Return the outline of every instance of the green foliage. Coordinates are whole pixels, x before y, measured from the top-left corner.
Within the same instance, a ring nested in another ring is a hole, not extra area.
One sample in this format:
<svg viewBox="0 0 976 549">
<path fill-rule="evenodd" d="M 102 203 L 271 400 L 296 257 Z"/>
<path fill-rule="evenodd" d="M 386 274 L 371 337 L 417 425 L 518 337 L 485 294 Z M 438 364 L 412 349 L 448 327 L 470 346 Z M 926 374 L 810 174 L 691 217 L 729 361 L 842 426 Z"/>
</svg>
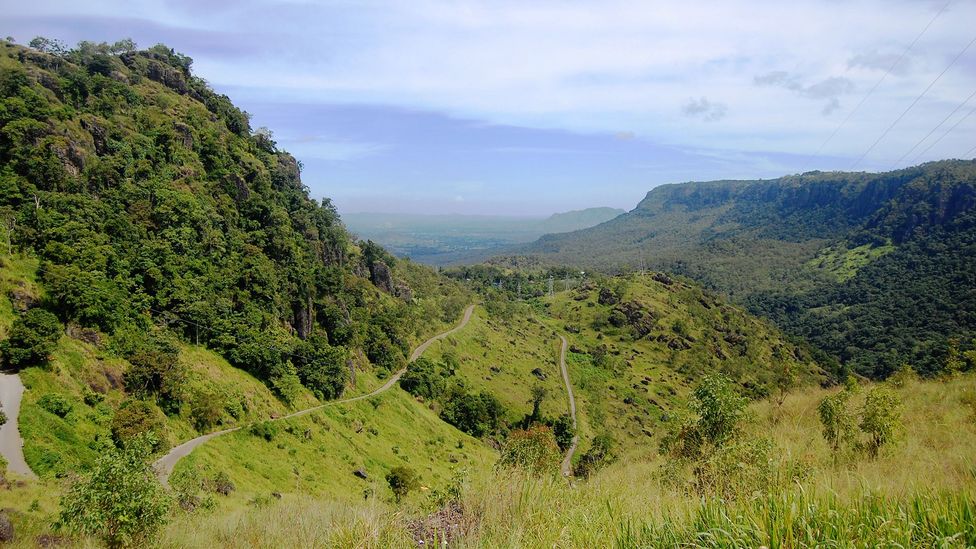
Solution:
<svg viewBox="0 0 976 549">
<path fill-rule="evenodd" d="M 346 363 L 348 359 L 348 352 L 343 346 L 332 346 L 328 344 L 328 339 L 315 333 L 309 338 L 296 346 L 293 361 L 302 384 L 309 389 L 321 400 L 328 400 L 338 398 L 342 393 L 348 380 L 348 368 Z"/>
<path fill-rule="evenodd" d="M 400 503 L 407 494 L 419 487 L 419 478 L 416 472 L 412 468 L 404 466 L 398 466 L 391 469 L 386 476 L 386 479 L 394 496 L 395 502 Z"/>
<path fill-rule="evenodd" d="M 143 345 L 137 350 L 127 356 L 130 368 L 124 375 L 126 390 L 140 397 L 156 397 L 164 409 L 177 411 L 180 403 L 184 400 L 187 374 L 186 366 L 179 360 L 178 348 L 171 342 L 163 340 Z"/>
<path fill-rule="evenodd" d="M 158 443 L 149 436 L 143 434 L 130 440 L 124 449 L 106 448 L 89 473 L 72 484 L 61 500 L 60 526 L 70 532 L 97 537 L 109 547 L 143 546 L 152 543 L 154 537 L 165 523 L 170 505 L 169 497 L 157 479 L 150 463 L 152 450 Z"/>
<path fill-rule="evenodd" d="M 126 447 L 134 441 L 141 444 L 141 437 L 148 433 L 152 434 L 152 451 L 157 452 L 161 451 L 168 447 L 165 439 L 166 431 L 165 418 L 158 408 L 149 402 L 137 399 L 129 399 L 120 404 L 113 417 L 110 428 L 113 440 L 120 447 Z"/>
<path fill-rule="evenodd" d="M 282 401 L 289 404 L 296 402 L 301 393 L 302 387 L 301 381 L 293 364 L 289 361 L 274 368 L 270 376 L 270 384 L 272 388 Z"/>
<path fill-rule="evenodd" d="M 268 442 L 272 442 L 279 433 L 279 427 L 275 422 L 265 421 L 252 424 L 247 431 L 252 435 L 261 438 Z"/>
<path fill-rule="evenodd" d="M 857 385 L 848 385 L 844 390 L 825 397 L 817 408 L 823 429 L 823 434 L 836 456 L 842 448 L 864 449 L 873 457 L 877 456 L 882 447 L 895 441 L 901 429 L 900 404 L 898 399 L 891 390 L 883 386 L 872 387 L 864 396 L 863 405 L 855 412 L 851 410 L 851 400 L 857 392 Z M 868 438 L 864 443 L 858 439 L 856 427 Z"/>
<path fill-rule="evenodd" d="M 155 399 L 168 414 L 176 416 L 188 395 L 179 362 L 160 342 L 172 336 L 213 349 L 275 390 L 282 400 L 292 402 L 308 388 L 320 400 L 340 396 L 349 378 L 345 358 L 361 349 L 378 369 L 393 373 L 404 366 L 409 345 L 433 329 L 430 320 L 452 321 L 468 298 L 464 290 L 433 273 L 393 257 L 373 242 L 357 250 L 329 199 L 312 200 L 301 180 L 301 163 L 277 147 L 269 131 L 251 132 L 249 116 L 192 73 L 192 59 L 160 44 L 139 51 L 131 40 L 107 43 L 82 42 L 72 49 L 40 37 L 32 50 L 4 42 L 5 63 L 0 69 L 0 204 L 10 246 L 39 259 L 38 277 L 46 306 L 63 320 L 98 329 L 110 336 L 112 347 L 134 365 L 125 377 L 128 391 Z M 411 301 L 376 292 L 363 272 L 361 260 L 387 263 L 399 285 L 404 278 L 423 286 Z M 51 349 L 44 338 L 24 339 L 19 323 L 5 353 L 9 364 L 23 366 L 44 360 Z"/>
<path fill-rule="evenodd" d="M 524 430 L 520 429 L 510 432 L 502 449 L 499 462 L 501 466 L 517 468 L 538 474 L 556 471 L 560 462 L 561 454 L 551 428 L 544 425 L 535 425 Z"/>
<path fill-rule="evenodd" d="M 406 372 L 399 380 L 400 387 L 412 395 L 421 397 L 427 400 L 433 400 L 439 398 L 445 390 L 446 382 L 440 367 L 437 363 L 424 357 L 420 357 L 409 365 Z"/>
<path fill-rule="evenodd" d="M 901 428 L 900 404 L 897 397 L 888 388 L 878 386 L 873 388 L 866 394 L 860 420 L 859 427 L 868 437 L 867 448 L 870 455 L 877 456 L 881 448 L 895 440 Z"/>
<path fill-rule="evenodd" d="M 206 431 L 220 423 L 226 408 L 227 402 L 216 390 L 197 390 L 193 395 L 190 401 L 190 415 L 195 428 L 202 432 Z"/>
<path fill-rule="evenodd" d="M 0 411 L 0 426 L 4 425 L 7 421 L 8 419 L 6 414 L 1 408 Z"/>
<path fill-rule="evenodd" d="M 582 454 L 574 471 L 575 475 L 585 478 L 589 477 L 601 469 L 613 463 L 617 457 L 614 451 L 616 444 L 612 436 L 606 433 L 601 433 L 594 437 L 589 448 Z"/>
<path fill-rule="evenodd" d="M 569 414 L 564 414 L 557 417 L 550 422 L 554 437 L 560 449 L 564 451 L 570 447 L 574 438 L 577 434 L 572 419 Z"/>
<path fill-rule="evenodd" d="M 944 366 L 945 344 L 950 337 L 970 342 L 976 334 L 976 296 L 970 290 L 976 271 L 976 161 L 951 159 L 885 173 L 812 172 L 770 180 L 696 182 L 655 187 L 635 209 L 599 226 L 563 235 L 548 235 L 525 247 L 517 263 L 575 265 L 589 270 L 636 271 L 642 251 L 655 250 L 642 256 L 651 269 L 680 274 L 732 297 L 752 312 L 772 319 L 785 331 L 825 351 L 832 361 L 846 364 L 862 375 L 883 379 L 903 363 L 912 363 L 923 376 L 937 373 Z"/>
<path fill-rule="evenodd" d="M 0 344 L 0 350 L 6 363 L 14 368 L 46 364 L 55 348 L 62 333 L 62 328 L 61 324 L 55 315 L 42 309 L 35 308 L 29 310 L 23 315 L 15 320 L 9 332 L 8 338 Z"/>
<path fill-rule="evenodd" d="M 747 400 L 739 395 L 731 380 L 721 375 L 708 375 L 703 378 L 692 392 L 692 399 L 689 406 L 693 415 L 677 422 L 662 440 L 661 445 L 662 452 L 679 459 L 696 460 L 707 458 L 733 438 L 738 435 Z"/>
<path fill-rule="evenodd" d="M 825 397 L 818 406 L 818 413 L 822 426 L 824 437 L 830 445 L 835 455 L 844 447 L 851 447 L 856 444 L 855 421 L 848 409 L 848 404 L 851 393 L 849 389 Z"/>
<path fill-rule="evenodd" d="M 692 409 L 698 416 L 697 426 L 705 441 L 714 445 L 719 446 L 736 434 L 740 420 L 743 415 L 747 401 L 744 397 L 740 396 L 730 379 L 720 375 L 705 376 L 692 393 Z"/>
<path fill-rule="evenodd" d="M 73 406 L 70 400 L 63 395 L 56 393 L 46 393 L 38 401 L 39 406 L 49 412 L 59 417 L 64 418 L 72 411 Z"/>
<path fill-rule="evenodd" d="M 496 432 L 502 424 L 504 409 L 501 403 L 491 393 L 483 392 L 476 394 L 461 390 L 453 393 L 447 400 L 441 413 L 442 418 L 462 431 L 476 437 L 484 436 Z"/>
</svg>

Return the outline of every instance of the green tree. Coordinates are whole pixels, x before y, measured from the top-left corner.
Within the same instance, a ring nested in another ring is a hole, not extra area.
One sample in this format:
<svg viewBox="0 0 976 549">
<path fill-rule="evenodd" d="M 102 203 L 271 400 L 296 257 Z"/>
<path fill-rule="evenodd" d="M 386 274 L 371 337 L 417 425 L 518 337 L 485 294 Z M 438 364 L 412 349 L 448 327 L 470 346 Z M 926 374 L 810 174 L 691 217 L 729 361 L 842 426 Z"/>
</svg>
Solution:
<svg viewBox="0 0 976 549">
<path fill-rule="evenodd" d="M 151 465 L 151 450 L 156 444 L 151 435 L 142 435 L 133 439 L 122 449 L 107 447 L 104 452 L 95 462 L 89 473 L 73 483 L 61 499 L 61 511 L 59 525 L 70 532 L 98 537 L 109 547 L 144 546 L 150 544 L 155 535 L 165 523 L 171 502 L 166 492 L 159 482 Z"/>
<path fill-rule="evenodd" d="M 531 399 L 532 411 L 529 417 L 527 417 L 525 423 L 527 427 L 541 420 L 541 407 L 548 393 L 546 389 L 541 385 L 535 384 L 531 389 Z"/>
<path fill-rule="evenodd" d="M 577 476 L 588 477 L 600 469 L 612 463 L 616 458 L 614 452 L 615 442 L 611 435 L 605 433 L 601 433 L 592 440 L 590 448 L 582 455 L 574 471 Z"/>
<path fill-rule="evenodd" d="M 165 431 L 165 418 L 156 406 L 144 400 L 131 399 L 121 403 L 112 420 L 110 428 L 113 440 L 119 447 L 125 447 L 134 441 L 141 444 L 141 436 L 151 432 L 153 445 L 151 449 L 158 452 L 167 447 L 164 439 Z"/>
<path fill-rule="evenodd" d="M 318 334 L 314 334 L 306 340 L 297 345 L 293 360 L 298 375 L 303 385 L 313 392 L 319 400 L 329 400 L 337 398 L 342 394 L 348 380 L 348 369 L 346 363 L 348 356 L 348 351 L 343 347 L 329 345 L 327 338 Z"/>
<path fill-rule="evenodd" d="M 705 376 L 693 392 L 692 410 L 698 414 L 698 428 L 706 441 L 718 446 L 736 434 L 748 400 L 741 396 L 730 379 L 721 375 Z"/>
<path fill-rule="evenodd" d="M 407 370 L 399 381 L 401 388 L 413 395 L 422 397 L 427 400 L 437 399 L 443 393 L 445 383 L 438 366 L 435 361 L 421 357 L 408 365 Z"/>
<path fill-rule="evenodd" d="M 386 475 L 386 479 L 393 493 L 396 502 L 400 503 L 405 496 L 411 491 L 416 489 L 419 485 L 419 478 L 416 472 L 411 468 L 404 466 L 398 466 L 391 469 L 389 473 Z"/>
<path fill-rule="evenodd" d="M 563 414 L 551 421 L 551 425 L 555 439 L 560 449 L 565 451 L 571 446 L 573 439 L 576 435 L 576 429 L 573 424 L 572 417 L 568 414 Z"/>
<path fill-rule="evenodd" d="M 850 389 L 845 389 L 839 392 L 825 397 L 818 406 L 818 413 L 822 428 L 823 435 L 836 457 L 843 446 L 855 446 L 855 421 L 848 408 L 848 404 L 851 394 Z"/>
<path fill-rule="evenodd" d="M 0 344 L 0 351 L 8 365 L 17 368 L 46 364 L 51 354 L 55 349 L 62 333 L 62 325 L 55 315 L 42 309 L 36 308 L 29 310 L 14 321 L 7 339 Z"/>
<path fill-rule="evenodd" d="M 739 394 L 732 382 L 727 377 L 720 375 L 712 375 L 704 377 L 692 393 L 692 399 L 689 405 L 692 415 L 673 422 L 673 426 L 661 441 L 661 451 L 679 459 L 699 460 L 705 458 L 738 435 L 747 400 Z"/>
<path fill-rule="evenodd" d="M 867 394 L 861 413 L 860 429 L 868 436 L 867 449 L 872 457 L 876 457 L 882 447 L 894 441 L 901 429 L 900 402 L 894 393 L 887 388 L 879 386 L 871 389 Z"/>
</svg>

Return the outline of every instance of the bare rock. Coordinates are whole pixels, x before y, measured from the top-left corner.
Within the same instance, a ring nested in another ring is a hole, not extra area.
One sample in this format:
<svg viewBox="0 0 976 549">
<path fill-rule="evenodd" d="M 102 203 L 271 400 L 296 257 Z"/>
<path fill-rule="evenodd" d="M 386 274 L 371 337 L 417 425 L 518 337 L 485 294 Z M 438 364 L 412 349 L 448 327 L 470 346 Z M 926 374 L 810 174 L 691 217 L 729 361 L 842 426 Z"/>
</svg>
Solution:
<svg viewBox="0 0 976 549">
<path fill-rule="evenodd" d="M 378 260 L 373 262 L 370 268 L 370 278 L 373 284 L 378 288 L 390 294 L 394 294 L 394 284 L 391 271 L 388 265 L 381 260 Z"/>
<path fill-rule="evenodd" d="M 5 511 L 0 511 L 0 543 L 6 543 L 14 541 L 15 537 L 14 527 L 9 517 Z"/>
<path fill-rule="evenodd" d="M 358 468 L 353 471 L 353 475 L 361 479 L 366 480 L 369 478 L 367 472 L 362 468 Z"/>
</svg>

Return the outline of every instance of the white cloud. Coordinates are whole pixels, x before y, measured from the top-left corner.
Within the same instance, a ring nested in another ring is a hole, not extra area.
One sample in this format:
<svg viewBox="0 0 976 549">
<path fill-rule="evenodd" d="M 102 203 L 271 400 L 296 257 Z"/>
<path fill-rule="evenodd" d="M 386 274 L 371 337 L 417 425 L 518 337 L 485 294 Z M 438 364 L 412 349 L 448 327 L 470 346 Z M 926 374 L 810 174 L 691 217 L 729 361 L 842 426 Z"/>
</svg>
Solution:
<svg viewBox="0 0 976 549">
<path fill-rule="evenodd" d="M 252 34 L 264 52 L 246 60 L 192 51 L 199 73 L 218 86 L 252 87 L 266 96 L 324 102 L 376 103 L 431 110 L 496 123 L 614 133 L 625 127 L 649 140 L 695 147 L 732 148 L 809 153 L 833 130 L 837 121 L 876 81 L 943 3 L 902 0 L 752 0 L 709 0 L 677 3 L 663 0 L 543 0 L 528 2 L 513 0 L 451 1 L 432 0 L 267 2 L 222 2 L 220 17 L 202 17 L 204 3 L 180 1 L 129 4 L 116 1 L 76 4 L 43 0 L 10 6 L 11 15 L 41 14 L 144 17 L 203 30 Z M 971 22 L 976 20 L 976 1 L 957 0 L 915 47 L 910 63 L 902 63 L 831 144 L 826 152 L 858 155 L 971 37 Z M 961 62 L 877 150 L 877 157 L 897 156 L 976 86 L 976 73 Z M 705 100 L 708 108 L 697 115 L 714 123 L 688 125 L 688 108 L 701 108 Z M 359 153 L 340 142 L 332 147 L 339 156 Z M 769 79 L 770 86 L 755 86 L 756 75 Z"/>
</svg>

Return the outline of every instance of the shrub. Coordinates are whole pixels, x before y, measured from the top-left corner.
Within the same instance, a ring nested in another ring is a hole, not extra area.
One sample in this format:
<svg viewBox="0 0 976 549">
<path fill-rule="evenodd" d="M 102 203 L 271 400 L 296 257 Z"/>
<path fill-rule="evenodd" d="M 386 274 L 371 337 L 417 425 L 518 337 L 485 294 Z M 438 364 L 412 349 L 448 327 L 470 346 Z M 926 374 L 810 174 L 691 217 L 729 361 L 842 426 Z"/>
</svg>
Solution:
<svg viewBox="0 0 976 549">
<path fill-rule="evenodd" d="M 5 413 L 1 408 L 0 410 L 0 426 L 2 426 L 6 423 L 8 418 L 7 417 Z"/>
<path fill-rule="evenodd" d="M 694 460 L 706 457 L 738 434 L 740 421 L 743 417 L 747 400 L 739 395 L 731 381 L 722 375 L 705 376 L 693 392 L 690 407 L 694 415 L 673 422 L 674 427 L 666 434 L 661 443 L 661 451 L 676 458 Z"/>
<path fill-rule="evenodd" d="M 184 397 L 187 373 L 187 368 L 179 359 L 179 352 L 177 347 L 168 342 L 159 342 L 147 345 L 127 358 L 131 366 L 124 376 L 125 386 L 128 391 L 141 397 L 156 396 L 165 407 L 177 407 Z"/>
<path fill-rule="evenodd" d="M 0 344 L 0 352 L 8 365 L 17 368 L 46 364 L 49 360 L 49 356 L 55 349 L 62 332 L 61 323 L 55 315 L 42 309 L 35 308 L 28 311 L 15 320 L 10 330 L 8 338 Z"/>
<path fill-rule="evenodd" d="M 122 403 L 116 411 L 111 424 L 111 432 L 113 440 L 119 447 L 126 447 L 131 441 L 138 441 L 147 433 L 152 433 L 152 451 L 157 452 L 163 450 L 166 446 L 164 441 L 165 429 L 165 419 L 157 407 L 147 401 L 130 399 Z"/>
<path fill-rule="evenodd" d="M 737 431 L 739 421 L 742 417 L 747 403 L 746 399 L 738 394 L 731 380 L 723 376 L 705 376 L 693 393 L 692 409 L 699 415 L 698 426 L 704 439 L 718 447 L 734 435 Z"/>
<path fill-rule="evenodd" d="M 274 391 L 285 404 L 293 404 L 300 397 L 302 390 L 302 385 L 295 368 L 291 362 L 287 362 L 274 368 L 270 378 L 270 384 Z"/>
<path fill-rule="evenodd" d="M 269 421 L 265 421 L 252 424 L 249 428 L 250 434 L 262 438 L 269 442 L 273 441 L 279 432 L 278 426 L 274 423 Z"/>
<path fill-rule="evenodd" d="M 444 379 L 440 373 L 437 363 L 425 358 L 421 357 L 407 366 L 407 370 L 399 382 L 402 389 L 415 396 L 419 396 L 427 400 L 439 398 L 444 390 Z"/>
<path fill-rule="evenodd" d="M 581 457 L 575 469 L 575 475 L 583 477 L 588 477 L 600 469 L 612 463 L 616 458 L 614 451 L 615 442 L 611 436 L 605 433 L 595 436 L 590 447 Z"/>
<path fill-rule="evenodd" d="M 128 445 L 122 450 L 109 447 L 95 462 L 90 472 L 71 486 L 61 499 L 60 527 L 72 532 L 99 537 L 108 547 L 141 546 L 149 544 L 154 536 L 165 523 L 170 504 L 170 500 L 157 478 L 150 464 L 151 449 L 159 444 L 151 435 L 143 434 L 129 441 Z"/>
<path fill-rule="evenodd" d="M 202 432 L 216 425 L 221 421 L 226 405 L 226 399 L 213 390 L 202 390 L 195 393 L 190 403 L 190 415 L 194 425 L 197 430 Z"/>
<path fill-rule="evenodd" d="M 883 387 L 875 387 L 867 393 L 861 414 L 860 429 L 868 436 L 867 449 L 872 456 L 877 456 L 882 446 L 894 442 L 901 428 L 900 403 L 894 393 Z"/>
<path fill-rule="evenodd" d="M 576 429 L 573 425 L 572 418 L 567 414 L 563 414 L 551 422 L 552 429 L 556 442 L 561 450 L 566 451 L 572 444 L 573 439 L 576 435 Z"/>
<path fill-rule="evenodd" d="M 846 389 L 835 394 L 826 396 L 818 406 L 818 412 L 822 427 L 823 436 L 830 445 L 835 455 L 839 452 L 843 446 L 856 446 L 854 427 L 854 419 L 848 410 L 848 403 L 851 393 Z"/>
<path fill-rule="evenodd" d="M 543 425 L 536 425 L 524 430 L 515 430 L 510 433 L 501 452 L 500 465 L 510 467 L 523 469 L 536 474 L 557 470 L 560 461 L 561 455 L 551 428 Z"/>
<path fill-rule="evenodd" d="M 55 393 L 47 393 L 38 400 L 38 405 L 47 411 L 59 417 L 64 418 L 72 411 L 73 407 L 71 401 L 61 394 Z"/>
<path fill-rule="evenodd" d="M 502 405 L 492 394 L 485 392 L 476 394 L 459 391 L 450 397 L 441 413 L 441 417 L 446 421 L 461 430 L 476 437 L 480 437 L 497 430 L 503 411 Z"/>
<path fill-rule="evenodd" d="M 419 486 L 419 479 L 415 471 L 409 467 L 401 466 L 397 466 L 390 470 L 390 472 L 386 475 L 386 479 L 393 493 L 395 501 L 398 503 L 411 491 L 415 489 Z"/>
</svg>

